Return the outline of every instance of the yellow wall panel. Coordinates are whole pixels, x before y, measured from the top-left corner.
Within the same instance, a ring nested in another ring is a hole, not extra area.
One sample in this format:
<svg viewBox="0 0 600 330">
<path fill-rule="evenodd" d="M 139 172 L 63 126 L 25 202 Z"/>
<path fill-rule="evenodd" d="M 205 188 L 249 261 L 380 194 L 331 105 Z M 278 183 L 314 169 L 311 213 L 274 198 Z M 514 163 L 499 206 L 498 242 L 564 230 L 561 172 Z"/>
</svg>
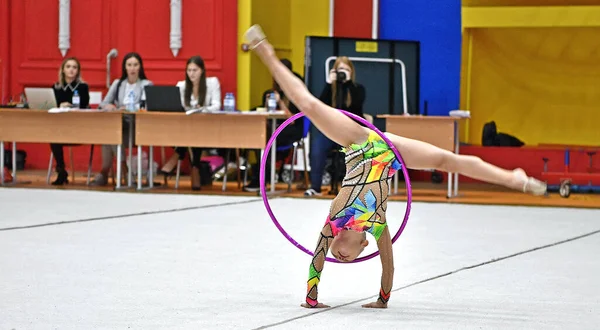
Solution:
<svg viewBox="0 0 600 330">
<path fill-rule="evenodd" d="M 460 109 L 469 109 L 470 101 L 470 97 L 472 68 L 471 64 L 472 62 L 472 29 L 467 29 L 462 32 L 461 74 L 460 77 Z M 460 141 L 467 142 L 469 141 L 469 121 L 461 121 L 461 124 L 459 134 Z"/>
<path fill-rule="evenodd" d="M 274 0 L 252 0 L 252 14 L 253 24 L 260 24 L 268 37 L 270 42 L 277 48 L 289 48 L 290 28 L 290 1 Z"/>
<path fill-rule="evenodd" d="M 241 51 L 241 47 L 238 47 L 237 66 L 237 86 L 236 105 L 238 109 L 249 109 L 250 105 L 250 93 L 251 61 L 251 56 L 252 54 Z M 252 16 L 252 11 L 251 0 L 238 0 L 238 45 L 245 43 L 243 36 L 244 32 L 251 26 Z"/>
<path fill-rule="evenodd" d="M 316 36 L 328 36 L 329 23 L 329 1 L 319 0 L 238 0 L 238 11 L 240 42 L 243 34 L 248 27 L 253 24 L 260 24 L 274 47 L 279 58 L 289 58 L 292 62 L 294 71 L 303 75 L 304 69 L 305 36 L 309 35 Z M 242 107 L 247 109 L 261 105 L 262 92 L 272 87 L 272 78 L 269 72 L 259 59 L 251 53 L 246 53 L 239 51 L 238 56 L 238 104 Z"/>
<path fill-rule="evenodd" d="M 462 24 L 463 28 L 517 27 L 586 27 L 584 26 L 596 27 L 600 26 L 600 6 L 533 6 L 525 7 L 507 6 L 503 7 L 497 6 L 491 7 L 462 7 Z"/>
<path fill-rule="evenodd" d="M 465 6 L 561 6 L 568 5 L 566 6 L 589 5 L 600 5 L 600 0 L 462 0 L 462 5 Z"/>
<path fill-rule="evenodd" d="M 500 131 L 514 135 L 530 145 L 544 143 L 587 144 L 598 145 L 600 141 L 600 70 L 600 28 L 509 28 L 505 29 L 475 29 L 471 31 L 473 37 L 472 48 L 469 106 L 472 114 L 469 136 L 471 143 L 480 144 L 483 125 L 490 120 L 495 120 Z"/>
<path fill-rule="evenodd" d="M 305 36 L 328 36 L 329 30 L 329 1 L 321 0 L 289 0 L 291 5 L 291 23 L 290 27 L 291 39 L 291 58 L 294 70 L 304 76 L 305 40 Z"/>
<path fill-rule="evenodd" d="M 252 0 L 252 24 L 257 24 L 261 25 L 271 44 L 276 48 L 278 57 L 289 57 L 290 39 L 290 2 L 278 0 Z M 256 55 L 251 55 L 251 63 L 250 104 L 250 108 L 262 106 L 261 97 L 265 90 L 272 88 L 272 77 L 268 70 Z"/>
</svg>

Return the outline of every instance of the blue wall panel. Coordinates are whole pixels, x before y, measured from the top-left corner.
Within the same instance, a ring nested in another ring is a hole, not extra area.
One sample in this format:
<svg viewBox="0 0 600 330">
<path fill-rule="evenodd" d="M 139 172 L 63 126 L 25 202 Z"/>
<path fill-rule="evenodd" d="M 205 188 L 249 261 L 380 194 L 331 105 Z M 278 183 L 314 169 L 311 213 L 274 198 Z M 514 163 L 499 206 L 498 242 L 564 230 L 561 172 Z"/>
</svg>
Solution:
<svg viewBox="0 0 600 330">
<path fill-rule="evenodd" d="M 420 109 L 422 114 L 424 110 L 424 102 L 428 101 L 428 115 L 448 115 L 448 111 L 459 108 L 460 86 L 461 44 L 461 0 L 380 0 L 379 16 L 380 34 L 380 39 L 405 40 L 421 41 L 420 84 Z"/>
</svg>

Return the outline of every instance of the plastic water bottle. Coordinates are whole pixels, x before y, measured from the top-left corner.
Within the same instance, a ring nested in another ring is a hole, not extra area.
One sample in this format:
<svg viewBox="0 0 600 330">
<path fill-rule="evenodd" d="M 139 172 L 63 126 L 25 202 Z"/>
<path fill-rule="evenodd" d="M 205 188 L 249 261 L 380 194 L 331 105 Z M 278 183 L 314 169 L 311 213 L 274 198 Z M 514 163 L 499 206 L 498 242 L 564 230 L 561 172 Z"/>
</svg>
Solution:
<svg viewBox="0 0 600 330">
<path fill-rule="evenodd" d="M 134 103 L 135 95 L 133 90 L 131 90 L 128 95 L 127 97 L 126 106 L 126 110 L 130 112 L 134 112 L 135 110 L 135 105 Z"/>
<path fill-rule="evenodd" d="M 277 108 L 277 104 L 276 100 L 275 93 L 270 93 L 267 102 L 267 108 L 269 112 L 272 112 L 276 110 Z"/>
<path fill-rule="evenodd" d="M 230 93 L 226 93 L 225 96 L 223 103 L 223 110 L 227 112 L 228 110 L 229 112 L 230 104 Z"/>
<path fill-rule="evenodd" d="M 78 109 L 80 108 L 80 98 L 79 94 L 77 90 L 75 90 L 73 95 L 72 98 L 72 104 L 73 108 Z"/>
<path fill-rule="evenodd" d="M 236 111 L 236 102 L 235 97 L 233 93 L 230 93 L 231 101 L 230 100 L 231 104 L 230 104 L 231 106 L 231 111 Z"/>
<path fill-rule="evenodd" d="M 233 94 L 234 93 L 226 93 L 226 95 L 224 101 L 224 111 L 226 111 L 230 112 L 235 111 L 235 98 Z"/>
</svg>

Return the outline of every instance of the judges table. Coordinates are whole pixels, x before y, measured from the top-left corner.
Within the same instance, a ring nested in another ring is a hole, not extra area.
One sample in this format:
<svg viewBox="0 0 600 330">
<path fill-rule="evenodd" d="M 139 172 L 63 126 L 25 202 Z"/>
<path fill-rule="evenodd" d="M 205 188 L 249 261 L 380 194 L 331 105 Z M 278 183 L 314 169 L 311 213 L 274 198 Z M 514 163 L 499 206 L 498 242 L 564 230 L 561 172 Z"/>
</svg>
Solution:
<svg viewBox="0 0 600 330">
<path fill-rule="evenodd" d="M 149 146 L 149 159 L 153 160 L 153 146 L 175 146 L 217 148 L 233 148 L 260 149 L 262 157 L 267 140 L 267 120 L 272 119 L 272 132 L 276 130 L 276 119 L 286 118 L 284 111 L 268 112 L 227 112 L 197 113 L 189 115 L 179 112 L 168 112 L 151 111 L 136 113 L 136 141 L 140 155 L 142 146 Z M 271 149 L 271 182 L 275 182 L 275 156 L 276 144 L 274 143 Z M 138 157 L 138 189 L 142 189 L 142 170 L 141 157 Z M 153 187 L 153 171 L 149 168 L 149 188 Z M 270 191 L 275 192 L 275 185 L 271 183 Z M 223 180 L 223 191 L 227 181 Z M 151 160 L 148 166 L 152 166 Z"/>
<path fill-rule="evenodd" d="M 426 142 L 446 150 L 459 154 L 459 144 L 458 129 L 459 121 L 463 118 L 444 116 L 425 116 L 383 115 L 379 115 L 378 118 L 384 118 L 386 121 L 386 131 L 393 134 Z M 448 185 L 447 198 L 458 196 L 458 173 L 448 173 Z M 398 181 L 397 174 L 394 179 L 394 193 L 397 193 Z"/>
<path fill-rule="evenodd" d="M 16 142 L 31 143 L 53 143 L 76 144 L 105 144 L 118 146 L 117 163 L 121 163 L 122 133 L 122 112 L 103 112 L 86 110 L 55 113 L 50 113 L 46 110 L 20 109 L 0 109 L 0 159 L 0 164 L 4 164 L 4 141 L 13 141 L 12 155 L 13 171 L 13 182 L 16 182 Z M 121 166 L 117 166 L 117 189 L 121 186 Z M 4 171 L 0 170 L 0 184 L 4 186 Z"/>
</svg>

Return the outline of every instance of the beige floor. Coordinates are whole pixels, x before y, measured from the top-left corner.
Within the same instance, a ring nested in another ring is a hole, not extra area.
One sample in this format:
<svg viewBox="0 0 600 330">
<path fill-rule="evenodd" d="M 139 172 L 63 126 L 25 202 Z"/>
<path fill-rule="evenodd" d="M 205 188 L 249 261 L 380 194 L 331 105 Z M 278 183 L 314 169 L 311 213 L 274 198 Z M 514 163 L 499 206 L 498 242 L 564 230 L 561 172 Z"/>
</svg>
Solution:
<svg viewBox="0 0 600 330">
<path fill-rule="evenodd" d="M 600 322 L 600 257 L 600 211 L 589 209 L 467 205 L 447 203 L 414 203 L 407 227 L 394 246 L 395 274 L 393 291 L 388 310 L 364 310 L 359 305 L 372 300 L 378 292 L 381 267 L 377 258 L 358 264 L 327 264 L 322 275 L 319 293 L 321 301 L 333 307 L 326 310 L 308 310 L 298 307 L 304 298 L 310 258 L 287 241 L 268 218 L 261 200 L 255 196 L 233 196 L 186 194 L 142 194 L 52 189 L 0 188 L 2 216 L 0 220 L 0 328 L 5 329 L 453 329 L 594 329 Z M 328 199 L 273 198 L 271 205 L 281 224 L 299 243 L 311 248 L 315 243 L 329 205 Z M 406 205 L 402 202 L 390 202 L 388 208 L 389 225 L 393 232 L 398 228 Z M 373 252 L 376 245 L 371 243 L 366 252 Z"/>
</svg>

